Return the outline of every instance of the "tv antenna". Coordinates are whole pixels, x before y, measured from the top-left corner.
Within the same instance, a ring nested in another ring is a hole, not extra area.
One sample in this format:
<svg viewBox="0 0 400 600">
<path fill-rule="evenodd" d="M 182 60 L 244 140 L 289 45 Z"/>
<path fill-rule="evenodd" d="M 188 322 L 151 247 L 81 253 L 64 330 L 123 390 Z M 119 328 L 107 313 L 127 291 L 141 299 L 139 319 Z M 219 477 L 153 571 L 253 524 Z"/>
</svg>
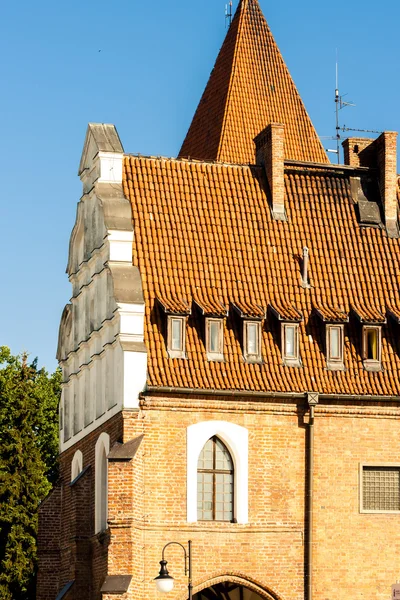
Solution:
<svg viewBox="0 0 400 600">
<path fill-rule="evenodd" d="M 229 27 L 231 26 L 233 14 L 232 11 L 232 0 L 230 0 L 229 4 L 226 4 L 225 9 L 225 19 L 226 23 L 227 23 L 229 19 Z"/>
<path fill-rule="evenodd" d="M 338 56 L 336 50 L 336 76 L 335 99 L 336 127 L 336 136 L 329 139 L 336 139 L 336 149 L 327 149 L 327 151 L 333 153 L 337 154 L 337 161 L 340 165 L 340 144 L 342 137 L 340 131 L 356 131 L 349 128 L 343 127 L 340 126 L 339 111 L 347 107 L 355 107 L 356 105 L 351 101 L 345 101 L 344 97 L 348 94 L 340 95 L 339 90 L 338 65 Z"/>
</svg>

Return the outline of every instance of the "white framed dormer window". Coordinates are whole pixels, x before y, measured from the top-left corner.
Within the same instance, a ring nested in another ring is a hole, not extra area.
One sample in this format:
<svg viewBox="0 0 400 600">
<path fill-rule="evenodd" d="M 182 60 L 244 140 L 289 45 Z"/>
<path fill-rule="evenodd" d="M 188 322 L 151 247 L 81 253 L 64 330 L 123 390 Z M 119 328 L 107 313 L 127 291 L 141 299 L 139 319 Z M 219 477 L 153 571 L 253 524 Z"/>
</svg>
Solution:
<svg viewBox="0 0 400 600">
<path fill-rule="evenodd" d="M 262 358 L 261 353 L 261 321 L 244 321 L 243 326 L 243 352 L 245 360 L 249 362 L 261 362 Z"/>
<path fill-rule="evenodd" d="M 363 360 L 365 370 L 378 371 L 381 369 L 381 326 L 373 326 L 365 325 L 362 332 L 363 338 L 362 342 Z"/>
<path fill-rule="evenodd" d="M 380 465 L 360 464 L 360 512 L 365 513 L 400 513 L 400 465 L 386 464 Z"/>
<path fill-rule="evenodd" d="M 204 421 L 187 427 L 187 522 L 195 522 L 202 520 L 227 520 L 243 524 L 248 523 L 248 430 L 241 426 L 225 421 Z M 226 479 L 226 497 L 220 500 L 221 489 L 214 487 L 220 482 L 221 476 Z M 215 506 L 207 504 L 213 501 L 213 492 L 215 492 Z M 204 488 L 205 484 L 211 486 L 211 490 Z M 233 497 L 229 496 L 233 488 Z M 212 495 L 205 497 L 204 493 Z M 201 500 L 202 506 L 199 506 Z"/>
<path fill-rule="evenodd" d="M 284 323 L 281 327 L 282 352 L 282 356 L 284 364 L 288 366 L 300 366 L 299 345 L 299 327 L 298 323 Z"/>
<path fill-rule="evenodd" d="M 223 335 L 224 333 L 224 320 L 219 318 L 206 318 L 206 346 L 207 358 L 208 360 L 221 361 L 224 359 L 223 353 L 224 339 Z"/>
<path fill-rule="evenodd" d="M 344 325 L 326 325 L 326 346 L 327 368 L 331 370 L 344 370 Z"/>
<path fill-rule="evenodd" d="M 181 316 L 168 316 L 168 353 L 171 358 L 185 358 L 186 356 L 185 350 L 186 344 L 186 318 Z"/>
</svg>

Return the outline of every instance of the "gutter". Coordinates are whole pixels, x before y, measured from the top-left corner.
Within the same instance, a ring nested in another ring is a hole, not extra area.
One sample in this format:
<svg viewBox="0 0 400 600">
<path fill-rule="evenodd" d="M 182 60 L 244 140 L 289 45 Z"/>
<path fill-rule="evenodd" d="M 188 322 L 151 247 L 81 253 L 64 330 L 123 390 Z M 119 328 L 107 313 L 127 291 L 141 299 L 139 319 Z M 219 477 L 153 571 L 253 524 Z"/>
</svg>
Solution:
<svg viewBox="0 0 400 600">
<path fill-rule="evenodd" d="M 186 394 L 204 396 L 219 396 L 235 398 L 242 397 L 270 398 L 295 399 L 304 399 L 307 397 L 307 393 L 283 392 L 271 392 L 243 390 L 228 390 L 206 389 L 189 388 L 154 386 L 146 386 L 145 391 L 144 389 L 140 396 L 145 396 L 152 393 L 177 394 Z"/>
<path fill-rule="evenodd" d="M 307 400 L 309 394 L 313 394 L 313 392 L 280 392 L 237 390 L 203 389 L 178 387 L 160 386 L 154 386 L 148 385 L 141 394 L 142 397 L 153 393 L 171 394 L 185 394 L 203 396 L 217 396 L 235 398 L 255 398 L 259 399 L 266 398 Z M 319 402 L 340 401 L 375 402 L 400 402 L 400 396 L 391 396 L 344 394 L 319 394 Z"/>
<path fill-rule="evenodd" d="M 307 474 L 307 518 L 307 539 L 306 582 L 307 592 L 306 596 L 307 600 L 312 600 L 313 551 L 313 498 L 314 476 L 314 409 L 319 400 L 318 393 L 309 393 L 307 398 L 310 412 L 308 434 L 308 452 L 307 461 L 308 465 Z"/>
</svg>

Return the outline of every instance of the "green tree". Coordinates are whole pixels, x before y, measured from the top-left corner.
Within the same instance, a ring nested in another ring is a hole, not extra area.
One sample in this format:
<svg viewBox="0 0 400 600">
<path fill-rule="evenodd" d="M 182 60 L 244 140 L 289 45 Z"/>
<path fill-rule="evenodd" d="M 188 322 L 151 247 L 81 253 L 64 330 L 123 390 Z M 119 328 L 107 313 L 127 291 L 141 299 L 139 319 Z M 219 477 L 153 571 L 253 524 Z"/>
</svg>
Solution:
<svg viewBox="0 0 400 600">
<path fill-rule="evenodd" d="M 57 477 L 58 431 L 58 409 L 61 375 L 59 369 L 50 377 L 44 369 L 38 369 L 36 359 L 32 364 L 27 364 L 27 356 L 13 356 L 8 348 L 3 346 L 0 350 L 0 600 L 26 600 L 35 598 L 36 544 L 39 504 L 46 497 Z"/>
</svg>

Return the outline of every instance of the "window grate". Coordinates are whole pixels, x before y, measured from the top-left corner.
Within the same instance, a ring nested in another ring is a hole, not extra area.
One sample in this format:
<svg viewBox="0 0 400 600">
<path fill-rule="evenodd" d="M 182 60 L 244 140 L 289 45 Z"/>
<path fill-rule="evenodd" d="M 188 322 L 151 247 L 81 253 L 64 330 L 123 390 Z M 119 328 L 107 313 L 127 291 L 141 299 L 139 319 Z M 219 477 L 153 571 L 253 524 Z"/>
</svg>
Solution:
<svg viewBox="0 0 400 600">
<path fill-rule="evenodd" d="M 363 467 L 363 510 L 384 511 L 400 511 L 400 467 Z"/>
</svg>

